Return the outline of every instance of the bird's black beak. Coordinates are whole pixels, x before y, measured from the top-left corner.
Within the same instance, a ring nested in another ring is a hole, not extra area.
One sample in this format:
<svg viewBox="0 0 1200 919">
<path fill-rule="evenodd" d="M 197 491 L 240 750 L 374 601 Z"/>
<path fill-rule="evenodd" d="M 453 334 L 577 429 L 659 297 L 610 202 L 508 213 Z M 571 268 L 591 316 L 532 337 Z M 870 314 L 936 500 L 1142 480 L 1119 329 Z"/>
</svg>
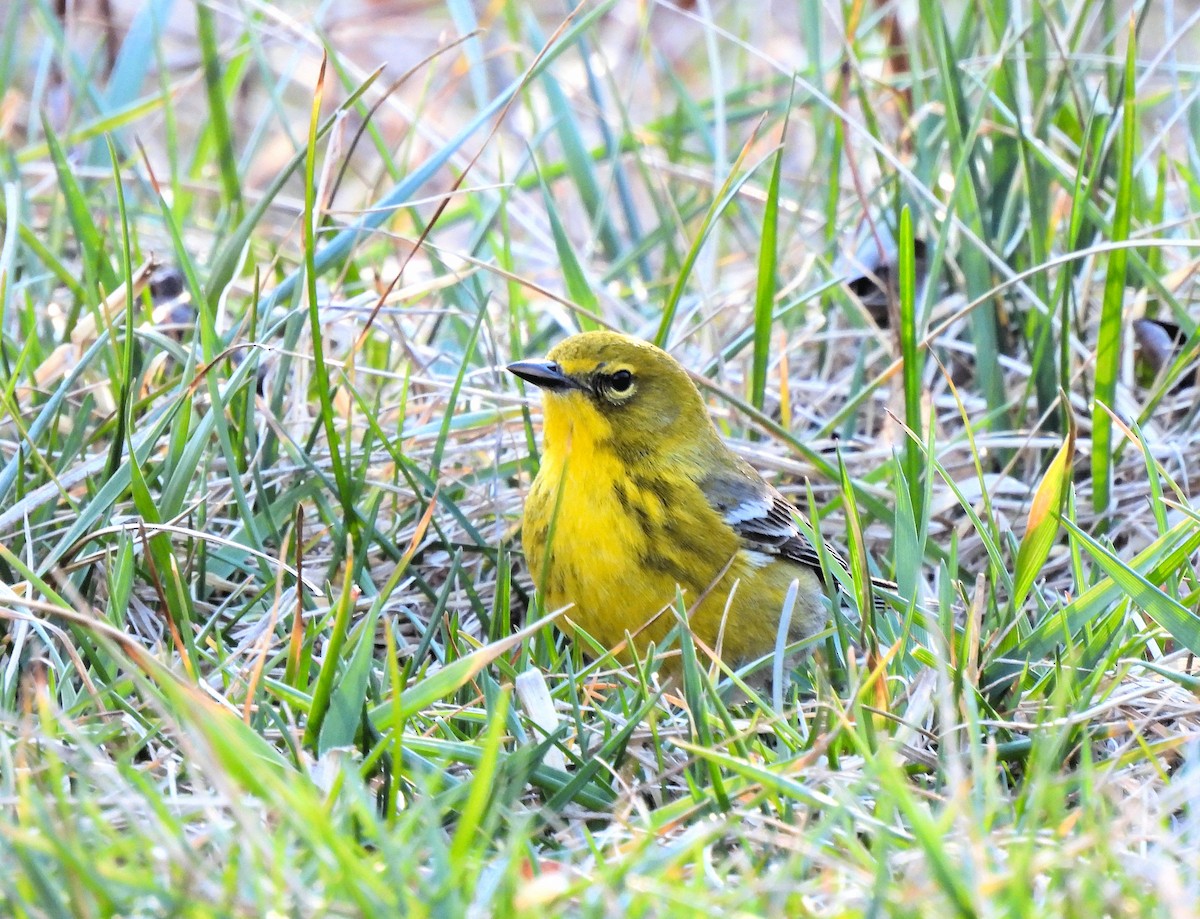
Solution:
<svg viewBox="0 0 1200 919">
<path fill-rule="evenodd" d="M 528 360 L 512 363 L 506 368 L 514 374 L 524 380 L 548 391 L 561 391 L 578 388 L 578 384 L 564 373 L 559 365 L 555 362 L 542 360 Z"/>
</svg>

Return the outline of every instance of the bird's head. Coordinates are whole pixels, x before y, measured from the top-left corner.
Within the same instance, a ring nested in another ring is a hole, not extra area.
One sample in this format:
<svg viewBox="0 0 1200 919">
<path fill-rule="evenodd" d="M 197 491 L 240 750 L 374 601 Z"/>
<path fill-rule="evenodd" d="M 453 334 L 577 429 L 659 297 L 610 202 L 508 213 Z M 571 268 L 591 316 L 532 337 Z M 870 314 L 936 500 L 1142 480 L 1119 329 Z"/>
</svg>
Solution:
<svg viewBox="0 0 1200 919">
<path fill-rule="evenodd" d="M 683 367 L 666 352 L 650 344 L 619 333 L 596 330 L 569 337 L 551 350 L 545 360 L 522 360 L 507 366 L 512 373 L 543 389 L 547 449 L 570 442 L 608 448 L 626 460 L 688 445 L 705 446 L 719 440 L 701 395 Z"/>
</svg>

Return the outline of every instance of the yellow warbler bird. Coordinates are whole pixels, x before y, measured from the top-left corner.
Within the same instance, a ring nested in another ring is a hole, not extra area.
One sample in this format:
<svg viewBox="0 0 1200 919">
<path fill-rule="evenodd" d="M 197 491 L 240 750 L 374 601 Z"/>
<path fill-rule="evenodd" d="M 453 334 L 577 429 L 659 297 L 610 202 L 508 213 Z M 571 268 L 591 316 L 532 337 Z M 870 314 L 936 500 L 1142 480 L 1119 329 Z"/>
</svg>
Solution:
<svg viewBox="0 0 1200 919">
<path fill-rule="evenodd" d="M 603 331 L 573 335 L 552 349 L 546 360 L 518 361 L 507 368 L 517 376 L 541 388 L 544 394 L 544 449 L 539 470 L 526 503 L 522 537 L 529 568 L 548 610 L 574 604 L 564 615 L 567 634 L 582 630 L 608 648 L 616 648 L 630 634 L 638 648 L 661 641 L 677 620 L 670 608 L 681 590 L 693 635 L 736 667 L 771 652 L 776 645 L 784 600 L 793 581 L 799 586 L 788 629 L 789 642 L 818 633 L 827 620 L 818 553 L 794 522 L 795 508 L 723 442 L 695 385 L 681 365 L 662 349 L 621 334 Z"/>
</svg>

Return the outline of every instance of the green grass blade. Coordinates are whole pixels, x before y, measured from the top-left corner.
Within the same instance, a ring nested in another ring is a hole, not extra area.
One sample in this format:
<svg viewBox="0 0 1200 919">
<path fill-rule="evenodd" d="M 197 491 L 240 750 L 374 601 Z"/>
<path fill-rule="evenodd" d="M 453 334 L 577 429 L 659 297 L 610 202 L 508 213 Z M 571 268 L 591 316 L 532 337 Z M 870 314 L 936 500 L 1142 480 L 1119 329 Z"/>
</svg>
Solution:
<svg viewBox="0 0 1200 919">
<path fill-rule="evenodd" d="M 1122 318 L 1125 300 L 1127 249 L 1118 245 L 1110 253 L 1106 273 L 1096 354 L 1095 391 L 1092 419 L 1092 462 L 1093 508 L 1098 511 L 1107 510 L 1111 492 L 1113 455 L 1115 451 L 1112 435 L 1112 421 L 1109 412 L 1116 408 L 1116 389 L 1121 350 Z M 1127 49 L 1121 120 L 1120 150 L 1117 166 L 1117 190 L 1112 223 L 1112 240 L 1118 242 L 1128 239 L 1131 227 L 1138 114 L 1136 92 L 1136 36 L 1131 28 Z"/>
</svg>

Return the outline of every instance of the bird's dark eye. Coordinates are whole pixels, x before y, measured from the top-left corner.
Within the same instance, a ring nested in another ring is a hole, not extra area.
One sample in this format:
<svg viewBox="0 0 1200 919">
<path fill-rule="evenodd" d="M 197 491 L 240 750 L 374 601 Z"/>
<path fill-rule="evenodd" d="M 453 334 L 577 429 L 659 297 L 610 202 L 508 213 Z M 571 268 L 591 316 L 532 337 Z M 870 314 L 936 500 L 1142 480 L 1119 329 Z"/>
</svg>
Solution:
<svg viewBox="0 0 1200 919">
<path fill-rule="evenodd" d="M 626 392 L 631 388 L 633 381 L 633 376 L 631 372 L 627 370 L 619 370 L 610 376 L 610 390 L 614 393 L 622 393 Z"/>
</svg>

